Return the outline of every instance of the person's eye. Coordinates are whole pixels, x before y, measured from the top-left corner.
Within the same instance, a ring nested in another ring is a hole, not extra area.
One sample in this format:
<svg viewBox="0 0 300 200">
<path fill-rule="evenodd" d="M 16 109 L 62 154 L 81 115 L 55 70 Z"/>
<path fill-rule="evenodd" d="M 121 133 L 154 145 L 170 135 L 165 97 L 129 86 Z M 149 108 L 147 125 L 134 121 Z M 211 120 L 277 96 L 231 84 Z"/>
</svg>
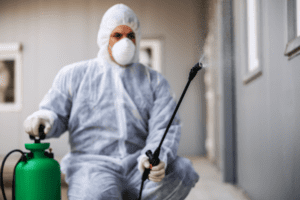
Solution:
<svg viewBox="0 0 300 200">
<path fill-rule="evenodd" d="M 120 33 L 116 33 L 115 32 L 114 37 L 119 38 L 122 36 Z"/>
<path fill-rule="evenodd" d="M 135 34 L 132 32 L 130 33 L 126 36 L 130 39 L 135 39 Z"/>
</svg>

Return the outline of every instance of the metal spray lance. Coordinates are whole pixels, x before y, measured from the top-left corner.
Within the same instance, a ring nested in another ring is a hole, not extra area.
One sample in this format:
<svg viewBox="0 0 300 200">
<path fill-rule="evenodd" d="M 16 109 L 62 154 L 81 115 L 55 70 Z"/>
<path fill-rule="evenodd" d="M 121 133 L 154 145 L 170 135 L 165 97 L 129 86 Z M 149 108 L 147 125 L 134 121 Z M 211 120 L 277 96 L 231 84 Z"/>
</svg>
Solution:
<svg viewBox="0 0 300 200">
<path fill-rule="evenodd" d="M 179 107 L 186 92 L 190 84 L 190 83 L 196 75 L 198 71 L 202 69 L 203 67 L 202 63 L 200 62 L 198 62 L 198 63 L 194 65 L 189 74 L 188 82 L 187 83 L 182 94 L 176 107 L 172 116 L 166 129 L 158 147 L 157 148 L 154 152 L 154 155 L 151 150 L 148 150 L 146 153 L 147 157 L 148 155 L 150 166 L 150 168 L 145 169 L 144 173 L 143 173 L 141 186 L 139 196 L 139 200 L 141 200 L 142 193 L 144 182 L 148 177 L 151 169 L 152 169 L 152 166 L 157 166 L 160 162 L 159 156 L 161 147 L 164 140 L 170 127 L 175 116 Z"/>
</svg>

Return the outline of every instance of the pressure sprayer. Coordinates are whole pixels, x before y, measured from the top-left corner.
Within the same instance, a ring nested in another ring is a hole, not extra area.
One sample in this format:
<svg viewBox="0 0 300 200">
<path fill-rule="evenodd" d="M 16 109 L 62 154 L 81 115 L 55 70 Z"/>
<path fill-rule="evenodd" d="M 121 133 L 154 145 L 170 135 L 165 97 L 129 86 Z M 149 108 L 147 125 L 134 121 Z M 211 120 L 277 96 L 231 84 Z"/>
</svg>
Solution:
<svg viewBox="0 0 300 200">
<path fill-rule="evenodd" d="M 40 124 L 39 131 L 39 139 L 33 136 L 29 136 L 31 140 L 35 140 L 33 144 L 25 144 L 25 148 L 32 152 L 24 152 L 21 150 L 17 149 L 10 152 L 6 155 L 2 163 L 1 170 L 1 187 L 3 195 L 4 200 L 7 200 L 4 189 L 3 178 L 3 171 L 5 162 L 9 155 L 15 152 L 20 152 L 22 155 L 16 165 L 14 169 L 13 175 L 12 192 L 12 200 L 61 200 L 61 178 L 60 167 L 59 163 L 55 160 L 51 148 L 49 150 L 49 152 L 44 151 L 50 147 L 50 145 L 50 143 L 40 143 L 40 139 L 41 140 L 45 139 L 44 126 Z"/>
<path fill-rule="evenodd" d="M 176 107 L 172 116 L 166 129 L 158 147 L 157 148 L 154 152 L 154 155 L 151 150 L 148 150 L 146 153 L 147 157 L 148 155 L 150 166 L 150 168 L 145 169 L 143 174 L 142 176 L 141 189 L 140 187 L 139 199 L 137 200 L 141 200 L 142 193 L 144 182 L 148 178 L 150 171 L 151 170 L 153 166 L 157 166 L 160 162 L 159 156 L 161 147 L 162 144 L 171 125 L 174 118 L 180 105 L 183 98 L 190 84 L 190 83 L 196 75 L 198 71 L 202 69 L 203 67 L 202 63 L 200 61 L 190 70 L 188 81 L 182 94 Z M 202 57 L 200 60 L 202 60 L 203 56 Z"/>
</svg>

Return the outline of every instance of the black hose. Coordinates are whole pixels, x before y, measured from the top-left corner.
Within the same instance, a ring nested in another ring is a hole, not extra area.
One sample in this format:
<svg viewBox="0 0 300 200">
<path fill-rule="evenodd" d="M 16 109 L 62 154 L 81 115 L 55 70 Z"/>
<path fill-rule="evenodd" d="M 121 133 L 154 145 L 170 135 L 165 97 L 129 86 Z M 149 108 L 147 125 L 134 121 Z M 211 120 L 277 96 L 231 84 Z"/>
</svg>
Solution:
<svg viewBox="0 0 300 200">
<path fill-rule="evenodd" d="M 4 166 L 5 162 L 9 155 L 15 152 L 20 152 L 22 155 L 18 162 L 16 164 L 14 169 L 12 189 L 12 196 L 14 200 L 15 198 L 14 190 L 15 182 L 15 171 L 17 164 L 21 161 L 25 161 L 25 162 L 27 161 L 26 156 L 26 155 L 22 150 L 16 149 L 14 150 L 13 150 L 7 154 L 2 162 L 1 169 L 1 174 L 0 176 L 1 180 L 0 185 L 1 183 L 1 188 L 4 200 L 7 200 L 5 193 L 4 187 L 3 174 Z"/>
</svg>

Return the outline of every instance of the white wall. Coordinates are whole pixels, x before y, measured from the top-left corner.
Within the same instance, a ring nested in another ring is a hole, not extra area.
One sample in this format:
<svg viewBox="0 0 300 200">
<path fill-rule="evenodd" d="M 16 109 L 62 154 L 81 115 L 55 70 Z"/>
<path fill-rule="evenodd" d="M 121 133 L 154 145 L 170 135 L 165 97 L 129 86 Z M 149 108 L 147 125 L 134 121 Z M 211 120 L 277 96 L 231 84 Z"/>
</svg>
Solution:
<svg viewBox="0 0 300 200">
<path fill-rule="evenodd" d="M 94 0 L 84 1 L 36 1 L 32 0 L 24 1 L 10 1 L 0 1 L 0 43 L 13 42 L 21 42 L 23 46 L 23 106 L 22 111 L 13 113 L 0 113 L 0 155 L 4 155 L 9 151 L 16 148 L 24 149 L 24 143 L 30 142 L 23 128 L 23 122 L 26 117 L 38 109 L 38 104 L 49 89 L 58 70 L 68 64 L 82 60 L 94 58 L 97 54 L 98 48 L 96 43 L 98 30 L 101 18 L 107 9 L 120 1 L 105 0 L 101 1 Z M 190 69 L 199 59 L 202 49 L 205 33 L 204 11 L 203 2 L 194 0 L 184 1 L 164 1 L 156 0 L 152 1 L 142 0 L 140 1 L 121 1 L 135 11 L 140 20 L 142 28 L 142 38 L 161 38 L 163 42 L 163 73 L 170 83 L 178 100 L 186 83 Z M 178 155 L 197 155 L 204 154 L 204 146 L 205 114 L 203 108 L 204 93 L 201 88 L 203 74 L 199 73 L 192 83 L 179 110 L 183 125 L 181 140 Z M 56 155 L 63 156 L 68 150 L 68 134 L 64 134 L 61 138 L 49 140 Z"/>
</svg>

